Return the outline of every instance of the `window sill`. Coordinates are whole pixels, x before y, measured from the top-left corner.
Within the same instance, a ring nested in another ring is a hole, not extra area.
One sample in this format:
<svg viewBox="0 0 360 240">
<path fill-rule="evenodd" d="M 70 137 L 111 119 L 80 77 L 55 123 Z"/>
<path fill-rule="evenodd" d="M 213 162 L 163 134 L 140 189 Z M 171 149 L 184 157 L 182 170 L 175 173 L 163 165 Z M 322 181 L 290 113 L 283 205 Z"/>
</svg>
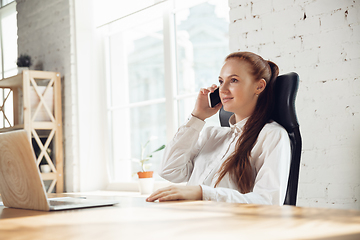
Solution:
<svg viewBox="0 0 360 240">
<path fill-rule="evenodd" d="M 105 191 L 116 191 L 135 192 L 139 192 L 139 188 L 137 180 L 133 182 L 115 182 L 109 183 Z M 172 185 L 186 185 L 186 183 L 172 183 L 168 181 L 155 181 L 154 184 L 154 191 L 160 188 L 163 188 Z"/>
</svg>

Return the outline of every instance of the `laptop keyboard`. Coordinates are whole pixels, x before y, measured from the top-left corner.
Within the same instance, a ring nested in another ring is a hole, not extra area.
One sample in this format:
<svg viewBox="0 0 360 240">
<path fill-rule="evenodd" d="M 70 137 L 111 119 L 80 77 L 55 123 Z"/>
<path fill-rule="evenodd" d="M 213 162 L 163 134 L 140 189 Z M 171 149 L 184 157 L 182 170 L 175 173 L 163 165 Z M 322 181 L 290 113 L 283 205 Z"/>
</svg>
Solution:
<svg viewBox="0 0 360 240">
<path fill-rule="evenodd" d="M 70 198 L 65 200 L 55 199 L 52 200 L 48 199 L 51 210 L 63 210 L 70 209 L 83 208 L 101 206 L 106 206 L 113 205 L 118 203 L 117 201 L 99 200 L 91 199 L 93 200 L 86 199 L 82 197 L 78 198 Z"/>
<path fill-rule="evenodd" d="M 75 202 L 67 201 L 60 201 L 50 200 L 49 202 L 50 206 L 64 206 L 77 205 L 81 205 L 81 203 L 77 202 L 73 201 Z"/>
</svg>

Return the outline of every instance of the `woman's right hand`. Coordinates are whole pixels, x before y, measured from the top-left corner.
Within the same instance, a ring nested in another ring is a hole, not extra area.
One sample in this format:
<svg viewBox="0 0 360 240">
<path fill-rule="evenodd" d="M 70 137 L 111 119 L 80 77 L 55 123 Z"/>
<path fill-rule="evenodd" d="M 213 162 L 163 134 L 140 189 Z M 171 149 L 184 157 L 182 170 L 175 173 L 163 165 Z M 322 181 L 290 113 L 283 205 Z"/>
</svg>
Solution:
<svg viewBox="0 0 360 240">
<path fill-rule="evenodd" d="M 214 83 L 212 86 L 206 89 L 207 88 L 201 88 L 197 98 L 195 106 L 193 112 L 192 110 L 192 115 L 202 120 L 204 120 L 212 116 L 218 112 L 222 106 L 221 102 L 218 104 L 213 108 L 209 107 L 208 94 L 210 92 L 214 92 L 214 91 L 217 87 Z"/>
</svg>

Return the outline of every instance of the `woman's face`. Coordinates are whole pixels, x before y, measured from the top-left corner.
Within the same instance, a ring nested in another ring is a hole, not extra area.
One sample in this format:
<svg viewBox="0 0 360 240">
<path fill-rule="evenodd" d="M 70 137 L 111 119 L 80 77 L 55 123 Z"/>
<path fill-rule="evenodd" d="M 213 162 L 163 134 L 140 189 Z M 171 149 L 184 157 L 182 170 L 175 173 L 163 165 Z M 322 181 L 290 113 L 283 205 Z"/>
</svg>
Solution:
<svg viewBox="0 0 360 240">
<path fill-rule="evenodd" d="M 220 98 L 225 110 L 235 113 L 236 121 L 237 122 L 251 115 L 255 108 L 257 100 L 257 95 L 262 91 L 261 88 L 266 88 L 263 85 L 265 81 L 255 81 L 252 76 L 250 72 L 250 66 L 247 62 L 243 60 L 234 59 L 230 59 L 226 61 L 221 70 L 219 78 L 220 88 Z"/>
</svg>

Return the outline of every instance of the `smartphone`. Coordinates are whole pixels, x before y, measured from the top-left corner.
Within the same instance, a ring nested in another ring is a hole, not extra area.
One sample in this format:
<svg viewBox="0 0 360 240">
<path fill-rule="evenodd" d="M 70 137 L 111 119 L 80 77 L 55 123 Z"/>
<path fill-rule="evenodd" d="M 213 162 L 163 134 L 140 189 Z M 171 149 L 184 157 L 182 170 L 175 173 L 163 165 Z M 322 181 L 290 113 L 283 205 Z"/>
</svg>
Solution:
<svg viewBox="0 0 360 240">
<path fill-rule="evenodd" d="M 216 106 L 217 104 L 221 102 L 221 101 L 219 93 L 219 88 L 218 88 L 213 91 L 215 92 L 209 92 L 208 96 L 209 106 L 212 108 Z"/>
</svg>

